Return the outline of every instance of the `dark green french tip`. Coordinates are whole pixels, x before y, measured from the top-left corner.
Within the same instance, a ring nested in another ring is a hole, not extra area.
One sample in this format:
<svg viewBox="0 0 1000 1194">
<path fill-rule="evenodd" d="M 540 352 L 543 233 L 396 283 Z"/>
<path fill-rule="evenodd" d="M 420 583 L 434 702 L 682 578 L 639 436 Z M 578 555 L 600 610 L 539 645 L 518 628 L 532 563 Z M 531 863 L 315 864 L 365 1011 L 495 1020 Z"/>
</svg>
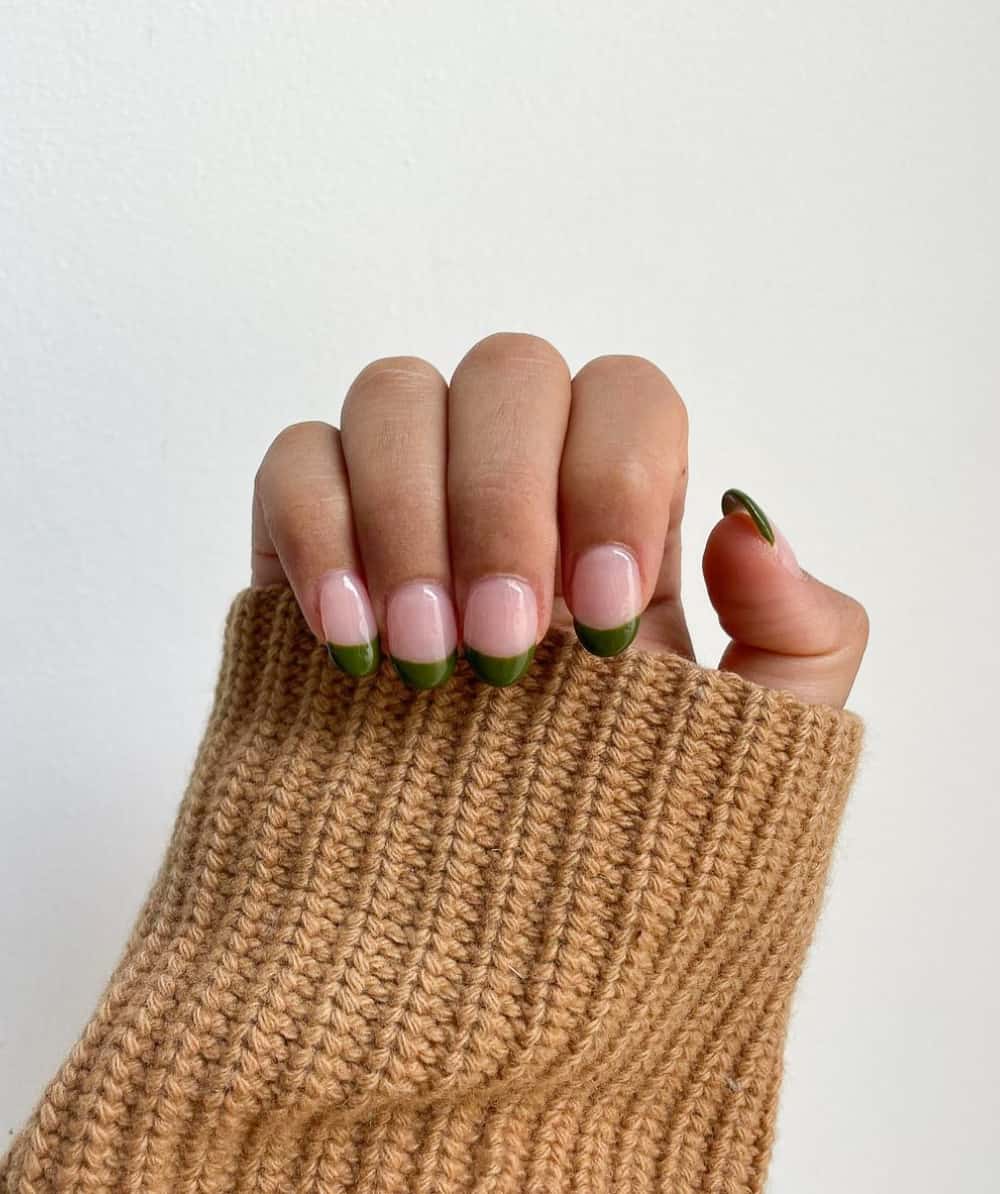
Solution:
<svg viewBox="0 0 1000 1194">
<path fill-rule="evenodd" d="M 448 680 L 454 671 L 457 659 L 457 651 L 453 650 L 445 659 L 431 662 L 419 662 L 400 659 L 390 654 L 391 661 L 397 673 L 410 687 L 420 690 L 426 690 L 434 688 Z"/>
<path fill-rule="evenodd" d="M 627 648 L 635 638 L 639 628 L 640 619 L 636 616 L 618 627 L 607 629 L 595 629 L 574 619 L 574 626 L 579 642 L 593 655 L 605 658 L 615 656 Z"/>
<path fill-rule="evenodd" d="M 482 653 L 466 646 L 462 652 L 480 679 L 493 686 L 506 687 L 516 682 L 525 672 L 531 663 L 535 653 L 535 647 L 533 644 L 529 650 L 516 656 L 498 657 Z"/>
<path fill-rule="evenodd" d="M 379 637 L 377 636 L 368 643 L 357 645 L 341 645 L 328 642 L 326 648 L 331 661 L 347 674 L 356 678 L 368 676 L 377 671 L 381 660 L 381 655 Z"/>
<path fill-rule="evenodd" d="M 723 515 L 727 515 L 736 510 L 741 509 L 747 512 L 762 536 L 771 546 L 775 546 L 775 536 L 769 520 L 759 505 L 743 491 L 733 488 L 726 490 L 722 496 L 721 502 Z"/>
</svg>

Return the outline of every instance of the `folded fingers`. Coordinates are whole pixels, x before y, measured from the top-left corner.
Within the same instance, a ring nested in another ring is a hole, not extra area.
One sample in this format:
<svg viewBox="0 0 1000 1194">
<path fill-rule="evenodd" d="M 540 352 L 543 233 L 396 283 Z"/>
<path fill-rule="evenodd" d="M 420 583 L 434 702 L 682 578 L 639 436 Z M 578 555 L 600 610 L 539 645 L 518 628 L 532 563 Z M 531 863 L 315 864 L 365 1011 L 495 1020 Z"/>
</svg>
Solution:
<svg viewBox="0 0 1000 1194">
<path fill-rule="evenodd" d="M 371 363 L 357 376 L 344 400 L 341 429 L 322 423 L 296 424 L 277 436 L 258 471 L 254 503 L 254 584 L 288 579 L 311 626 L 340 667 L 359 677 L 374 671 L 386 650 L 402 678 L 415 687 L 434 687 L 451 675 L 459 647 L 481 678 L 496 686 L 513 683 L 525 672 L 562 593 L 584 646 L 601 655 L 616 654 L 634 639 L 643 610 L 668 598 L 679 603 L 679 522 L 686 471 L 686 411 L 666 377 L 652 363 L 636 357 L 598 357 L 573 378 L 554 346 L 533 335 L 497 334 L 476 344 L 457 366 L 449 387 L 435 367 L 417 357 L 389 357 Z"/>
</svg>

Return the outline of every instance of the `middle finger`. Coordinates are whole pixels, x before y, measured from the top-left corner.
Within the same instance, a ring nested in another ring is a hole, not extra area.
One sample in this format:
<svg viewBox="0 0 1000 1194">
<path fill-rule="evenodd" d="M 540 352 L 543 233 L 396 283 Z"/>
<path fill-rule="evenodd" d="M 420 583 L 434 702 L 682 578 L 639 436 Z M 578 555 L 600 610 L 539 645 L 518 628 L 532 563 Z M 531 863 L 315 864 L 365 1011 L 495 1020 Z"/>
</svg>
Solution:
<svg viewBox="0 0 1000 1194">
<path fill-rule="evenodd" d="M 451 383 L 448 406 L 448 508 L 453 575 L 465 656 L 482 679 L 499 687 L 513 683 L 525 672 L 551 618 L 558 535 L 558 470 L 569 414 L 571 390 L 569 371 L 561 355 L 548 342 L 530 335 L 498 334 L 479 342 L 459 364 Z"/>
</svg>

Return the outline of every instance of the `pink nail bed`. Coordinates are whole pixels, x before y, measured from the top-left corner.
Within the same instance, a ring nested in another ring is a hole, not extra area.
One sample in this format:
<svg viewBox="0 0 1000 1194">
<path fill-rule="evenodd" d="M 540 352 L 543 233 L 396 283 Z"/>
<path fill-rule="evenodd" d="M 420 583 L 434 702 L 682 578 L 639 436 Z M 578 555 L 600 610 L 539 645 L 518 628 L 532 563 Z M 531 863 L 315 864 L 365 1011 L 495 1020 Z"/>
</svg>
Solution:
<svg viewBox="0 0 1000 1194">
<path fill-rule="evenodd" d="M 499 658 L 508 658 L 521 655 L 535 645 L 538 627 L 537 601 L 532 586 L 517 577 L 499 574 L 480 578 L 470 588 L 466 604 L 463 625 L 463 643 L 483 655 Z"/>
<path fill-rule="evenodd" d="M 324 636 L 327 642 L 344 646 L 360 646 L 371 642 L 377 637 L 377 626 L 366 587 L 356 574 L 348 570 L 330 570 L 320 578 L 319 589 L 320 614 Z"/>
<path fill-rule="evenodd" d="M 387 607 L 387 630 L 389 651 L 394 658 L 417 663 L 437 663 L 447 659 L 455 650 L 457 641 L 456 624 L 452 601 L 446 589 L 436 582 L 411 581 L 400 586 L 390 595 Z"/>
<path fill-rule="evenodd" d="M 602 544 L 587 549 L 578 557 L 574 570 L 571 589 L 572 602 L 571 607 L 574 618 L 585 626 L 598 630 L 609 630 L 622 626 L 641 613 L 641 586 L 638 566 L 632 552 L 616 544 Z"/>
</svg>

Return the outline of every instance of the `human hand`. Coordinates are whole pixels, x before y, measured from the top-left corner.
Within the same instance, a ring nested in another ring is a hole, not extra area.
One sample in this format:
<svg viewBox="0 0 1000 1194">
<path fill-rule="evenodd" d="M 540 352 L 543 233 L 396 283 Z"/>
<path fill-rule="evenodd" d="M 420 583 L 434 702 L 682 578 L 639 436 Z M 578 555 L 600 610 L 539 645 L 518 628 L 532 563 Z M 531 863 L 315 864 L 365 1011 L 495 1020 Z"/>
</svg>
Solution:
<svg viewBox="0 0 1000 1194">
<path fill-rule="evenodd" d="M 323 422 L 294 423 L 275 437 L 256 475 L 253 501 L 252 584 L 290 583 L 311 630 L 344 670 L 359 677 L 375 670 L 385 649 L 402 677 L 414 687 L 433 687 L 450 677 L 459 645 L 479 676 L 501 686 L 521 678 L 549 625 L 575 626 L 582 643 L 595 654 L 614 655 L 630 645 L 695 658 L 681 600 L 681 527 L 687 483 L 687 410 L 666 376 L 652 362 L 628 355 L 592 359 L 572 380 L 562 356 L 542 338 L 499 333 L 475 345 L 457 367 L 449 386 L 433 366 L 414 356 L 381 359 L 363 369 L 347 393 L 339 430 Z M 702 560 L 708 594 L 731 641 L 717 666 L 769 687 L 787 690 L 808 701 L 842 707 L 850 691 L 869 637 L 867 615 L 859 602 L 802 571 L 781 532 L 748 496 L 731 489 L 723 498 L 724 515 L 709 535 Z"/>
</svg>

